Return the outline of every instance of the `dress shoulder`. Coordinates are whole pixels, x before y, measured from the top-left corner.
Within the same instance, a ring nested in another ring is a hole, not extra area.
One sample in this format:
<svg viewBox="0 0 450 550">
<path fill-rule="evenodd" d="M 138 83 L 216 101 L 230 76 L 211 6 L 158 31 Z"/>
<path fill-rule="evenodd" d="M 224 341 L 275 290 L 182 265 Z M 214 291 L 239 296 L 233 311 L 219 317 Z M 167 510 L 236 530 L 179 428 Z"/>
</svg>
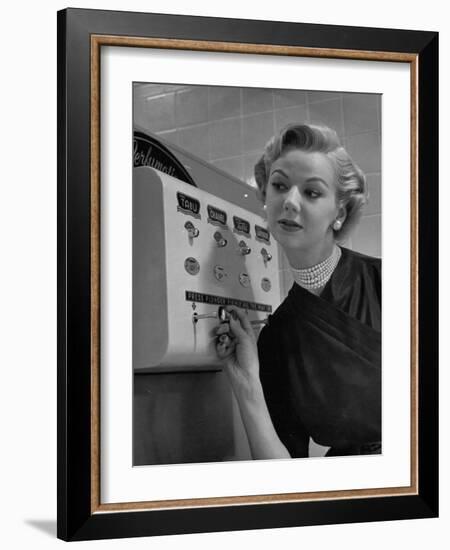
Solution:
<svg viewBox="0 0 450 550">
<path fill-rule="evenodd" d="M 367 255 L 341 246 L 342 254 L 342 267 L 338 263 L 338 267 L 348 275 L 353 280 L 359 277 L 368 278 L 372 280 L 376 286 L 381 286 L 381 278 L 382 262 L 381 258 Z M 335 270 L 339 273 L 339 268 Z"/>
<path fill-rule="evenodd" d="M 382 262 L 381 258 L 364 254 L 341 246 L 342 255 L 349 260 L 355 263 L 355 265 L 370 265 L 376 268 L 381 268 L 381 264 Z"/>
</svg>

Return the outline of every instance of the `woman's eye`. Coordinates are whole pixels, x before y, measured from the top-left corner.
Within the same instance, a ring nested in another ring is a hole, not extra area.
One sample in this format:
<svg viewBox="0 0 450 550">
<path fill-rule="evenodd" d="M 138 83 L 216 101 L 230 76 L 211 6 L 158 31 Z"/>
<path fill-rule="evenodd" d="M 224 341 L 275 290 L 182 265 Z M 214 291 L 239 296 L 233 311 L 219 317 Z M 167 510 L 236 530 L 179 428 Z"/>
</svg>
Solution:
<svg viewBox="0 0 450 550">
<path fill-rule="evenodd" d="M 286 189 L 286 184 L 282 182 L 274 181 L 270 184 L 277 190 L 282 190 Z"/>
<path fill-rule="evenodd" d="M 305 192 L 308 197 L 313 198 L 313 199 L 318 198 L 321 196 L 321 192 L 313 189 L 307 189 Z"/>
</svg>

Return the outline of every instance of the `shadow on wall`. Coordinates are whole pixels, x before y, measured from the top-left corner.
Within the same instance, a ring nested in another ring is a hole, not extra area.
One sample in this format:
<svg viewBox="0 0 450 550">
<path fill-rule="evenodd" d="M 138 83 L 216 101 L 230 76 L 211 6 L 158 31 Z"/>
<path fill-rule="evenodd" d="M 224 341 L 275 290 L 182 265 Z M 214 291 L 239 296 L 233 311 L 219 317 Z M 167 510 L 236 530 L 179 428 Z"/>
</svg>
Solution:
<svg viewBox="0 0 450 550">
<path fill-rule="evenodd" d="M 139 374 L 134 375 L 134 418 L 140 420 L 134 422 L 134 454 L 133 465 L 196 463 L 251 459 L 246 436 L 240 418 L 239 411 L 224 371 L 206 372 Z"/>
</svg>

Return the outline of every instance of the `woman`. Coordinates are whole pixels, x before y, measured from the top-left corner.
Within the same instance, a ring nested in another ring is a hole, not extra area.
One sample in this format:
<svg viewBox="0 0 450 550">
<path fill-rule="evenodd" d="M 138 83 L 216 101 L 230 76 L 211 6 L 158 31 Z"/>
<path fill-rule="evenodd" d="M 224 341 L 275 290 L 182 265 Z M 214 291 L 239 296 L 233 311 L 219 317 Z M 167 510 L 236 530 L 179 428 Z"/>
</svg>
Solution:
<svg viewBox="0 0 450 550">
<path fill-rule="evenodd" d="M 230 320 L 217 328 L 217 354 L 223 361 L 240 408 L 253 458 L 307 457 L 310 436 L 319 444 L 330 447 L 327 456 L 381 453 L 381 261 L 338 246 L 337 242 L 344 240 L 358 221 L 367 196 L 365 177 L 340 144 L 336 133 L 328 128 L 303 124 L 288 126 L 270 140 L 262 157 L 255 167 L 255 176 L 265 208 L 269 229 L 286 254 L 295 282 L 287 297 L 262 330 L 257 343 L 250 322 L 242 311 L 229 306 Z"/>
</svg>

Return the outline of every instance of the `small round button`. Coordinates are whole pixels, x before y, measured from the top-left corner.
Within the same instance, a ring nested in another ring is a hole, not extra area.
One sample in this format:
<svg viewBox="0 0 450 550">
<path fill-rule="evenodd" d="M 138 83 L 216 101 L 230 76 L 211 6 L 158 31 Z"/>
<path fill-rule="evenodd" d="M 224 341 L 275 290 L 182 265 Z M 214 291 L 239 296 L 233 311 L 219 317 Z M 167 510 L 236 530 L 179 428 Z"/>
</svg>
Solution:
<svg viewBox="0 0 450 550">
<path fill-rule="evenodd" d="M 196 275 L 199 273 L 200 269 L 200 265 L 198 261 L 194 258 L 192 257 L 187 257 L 184 263 L 185 270 L 191 275 Z"/>
<path fill-rule="evenodd" d="M 242 286 L 246 288 L 248 288 L 250 285 L 250 278 L 248 274 L 244 272 L 243 272 L 239 274 L 239 281 Z"/>
<path fill-rule="evenodd" d="M 261 282 L 261 286 L 262 288 L 265 292 L 269 292 L 271 289 L 271 283 L 270 279 L 266 278 L 263 278 Z"/>
<path fill-rule="evenodd" d="M 224 267 L 219 265 L 215 265 L 217 266 L 214 266 L 214 274 L 215 278 L 219 281 L 221 281 L 228 276 L 228 275 Z"/>
</svg>

